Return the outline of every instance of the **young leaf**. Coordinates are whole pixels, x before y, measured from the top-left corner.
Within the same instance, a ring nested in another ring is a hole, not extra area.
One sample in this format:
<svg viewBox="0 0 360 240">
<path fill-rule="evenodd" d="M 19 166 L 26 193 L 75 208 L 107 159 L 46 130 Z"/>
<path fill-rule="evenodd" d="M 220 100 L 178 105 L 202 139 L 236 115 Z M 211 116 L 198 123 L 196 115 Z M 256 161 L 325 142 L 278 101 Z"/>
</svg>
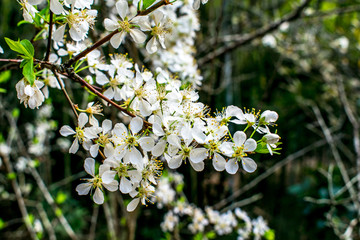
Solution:
<svg viewBox="0 0 360 240">
<path fill-rule="evenodd" d="M 10 49 L 21 54 L 22 54 L 26 55 L 26 51 L 22 45 L 21 45 L 19 41 L 16 42 L 10 39 L 5 37 L 5 40 L 8 45 L 9 45 Z"/>
<path fill-rule="evenodd" d="M 25 56 L 33 57 L 34 55 L 34 48 L 30 41 L 26 39 L 22 40 L 20 42 L 23 47 L 24 45 L 24 47 L 27 51 L 30 54 Z"/>
<path fill-rule="evenodd" d="M 5 71 L 1 73 L 0 74 L 0 83 L 4 83 L 8 81 L 10 79 L 11 75 L 11 71 L 10 70 L 6 70 L 8 71 Z"/>
<path fill-rule="evenodd" d="M 9 45 L 10 49 L 20 54 L 22 54 L 26 57 L 29 58 L 33 58 L 34 54 L 34 49 L 30 41 L 29 40 L 15 41 L 5 37 L 5 40 L 8 45 Z"/>
<path fill-rule="evenodd" d="M 151 6 L 156 0 L 143 0 L 142 10 L 144 10 Z"/>
<path fill-rule="evenodd" d="M 33 59 L 29 59 L 26 63 L 23 68 L 23 74 L 25 78 L 30 84 L 32 86 L 34 83 L 35 79 L 35 75 L 33 67 Z"/>
</svg>

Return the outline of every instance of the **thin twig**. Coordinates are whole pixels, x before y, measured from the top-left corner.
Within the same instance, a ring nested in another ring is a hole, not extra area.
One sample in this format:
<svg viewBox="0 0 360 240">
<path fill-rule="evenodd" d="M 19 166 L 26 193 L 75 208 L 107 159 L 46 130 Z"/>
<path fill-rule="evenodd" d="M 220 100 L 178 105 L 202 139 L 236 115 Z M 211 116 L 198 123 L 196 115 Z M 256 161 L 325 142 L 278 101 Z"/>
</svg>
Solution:
<svg viewBox="0 0 360 240">
<path fill-rule="evenodd" d="M 261 199 L 263 196 L 263 194 L 259 193 L 250 197 L 237 202 L 233 203 L 229 206 L 221 210 L 221 212 L 226 212 L 230 210 L 232 210 L 236 208 L 240 208 L 242 207 L 250 204 Z"/>
<path fill-rule="evenodd" d="M 357 178 L 358 184 L 358 203 L 360 203 L 360 132 L 359 134 L 360 129 L 360 125 L 359 118 L 356 114 L 352 109 L 349 102 L 346 94 L 344 85 L 342 77 L 338 77 L 337 80 L 338 89 L 341 102 L 344 108 L 346 114 L 353 128 L 353 143 L 356 155 L 356 171 L 358 179 Z M 358 210 L 357 208 L 358 213 L 358 217 L 360 220 L 360 204 L 358 204 Z M 360 227 L 359 230 L 360 232 Z"/>
<path fill-rule="evenodd" d="M 64 86 L 64 85 L 56 72 L 56 71 L 52 69 L 52 71 L 58 82 L 61 87 L 61 89 L 63 92 L 68 102 L 71 107 L 73 112 L 76 117 L 77 120 L 79 117 L 74 104 L 68 94 Z"/>
<path fill-rule="evenodd" d="M 115 227 L 111 213 L 108 203 L 105 201 L 103 204 L 104 211 L 106 219 L 108 230 L 109 235 L 110 239 L 115 240 L 116 240 L 115 234 L 116 235 L 115 231 Z"/>
<path fill-rule="evenodd" d="M 96 228 L 98 215 L 99 211 L 99 207 L 98 205 L 94 205 L 93 208 L 93 213 L 91 219 L 90 233 L 89 234 L 88 240 L 94 240 L 95 238 Z"/>
<path fill-rule="evenodd" d="M 36 206 L 36 207 L 38 210 L 39 215 L 43 224 L 45 228 L 48 233 L 49 240 L 56 240 L 56 237 L 54 229 L 46 213 L 46 212 L 43 207 L 41 203 L 38 203 Z"/>
<path fill-rule="evenodd" d="M 72 240 L 78 239 L 75 233 L 64 216 L 61 209 L 57 206 L 54 200 L 39 174 L 35 168 L 29 166 L 29 170 L 36 182 L 39 188 L 43 194 L 47 202 L 52 208 L 65 230 L 65 231 Z"/>
<path fill-rule="evenodd" d="M 49 9 L 50 15 L 49 28 L 48 37 L 46 53 L 44 61 L 49 61 L 49 58 L 51 50 L 52 31 L 53 23 L 53 13 Z M 51 2 L 50 0 L 49 6 L 50 6 Z"/>
<path fill-rule="evenodd" d="M 198 65 L 200 66 L 224 54 L 248 43 L 257 38 L 262 37 L 267 34 L 277 29 L 282 23 L 294 21 L 300 17 L 303 11 L 309 4 L 312 0 L 305 0 L 301 5 L 297 7 L 294 11 L 280 19 L 268 25 L 256 30 L 250 34 L 240 35 L 236 35 L 231 43 L 225 46 L 217 48 L 215 51 L 209 53 L 203 57 L 198 60 Z"/>
<path fill-rule="evenodd" d="M 37 240 L 38 238 L 31 224 L 28 212 L 27 211 L 22 193 L 20 188 L 16 180 L 16 177 L 15 177 L 10 180 L 15 193 L 15 194 L 18 204 L 22 217 L 24 223 L 28 231 L 30 236 L 32 240 Z M 8 172 L 9 176 L 17 176 L 16 175 L 13 170 L 10 160 L 9 160 L 8 156 L 2 156 L 3 161 Z"/>
<path fill-rule="evenodd" d="M 311 106 L 317 120 L 324 134 L 325 138 L 327 142 L 330 147 L 332 154 L 340 171 L 343 180 L 346 185 L 353 203 L 357 210 L 359 209 L 359 203 L 357 199 L 356 192 L 353 186 L 351 185 L 347 185 L 348 182 L 350 182 L 350 178 L 347 171 L 345 166 L 342 160 L 338 150 L 335 145 L 335 141 L 321 114 L 319 109 L 317 105 L 314 104 Z"/>
<path fill-rule="evenodd" d="M 294 160 L 317 148 L 324 146 L 327 142 L 324 140 L 320 140 L 316 142 L 292 154 L 291 154 L 284 159 L 279 162 L 278 162 L 270 168 L 250 182 L 243 187 L 236 191 L 230 196 L 222 200 L 218 203 L 213 206 L 214 209 L 220 209 L 225 206 L 230 202 L 234 200 L 242 194 L 256 186 L 257 184 L 268 177 L 274 173 L 278 170 Z"/>
</svg>

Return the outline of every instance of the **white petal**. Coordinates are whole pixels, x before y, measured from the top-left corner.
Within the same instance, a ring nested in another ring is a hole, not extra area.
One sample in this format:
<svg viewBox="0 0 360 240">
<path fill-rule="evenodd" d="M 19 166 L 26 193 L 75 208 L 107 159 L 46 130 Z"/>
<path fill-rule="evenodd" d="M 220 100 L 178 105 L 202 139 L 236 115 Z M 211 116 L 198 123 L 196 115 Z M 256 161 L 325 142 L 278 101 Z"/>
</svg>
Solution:
<svg viewBox="0 0 360 240">
<path fill-rule="evenodd" d="M 106 75 L 103 73 L 99 71 L 97 71 L 96 74 L 96 82 L 101 85 L 104 85 L 110 82 Z"/>
<path fill-rule="evenodd" d="M 137 133 L 142 129 L 143 125 L 143 121 L 140 117 L 136 117 L 132 119 L 130 123 L 130 128 L 132 133 L 135 134 Z"/>
<path fill-rule="evenodd" d="M 57 15 L 62 14 L 65 12 L 65 11 L 61 3 L 57 0 L 50 0 L 50 9 L 53 13 Z"/>
<path fill-rule="evenodd" d="M 132 189 L 132 186 L 131 181 L 124 177 L 121 177 L 120 183 L 120 187 L 119 188 L 121 192 L 125 194 L 129 193 Z"/>
<path fill-rule="evenodd" d="M 57 42 L 63 41 L 66 25 L 66 24 L 65 24 L 61 26 L 53 33 L 53 39 L 56 43 Z"/>
<path fill-rule="evenodd" d="M 231 157 L 233 155 L 234 151 L 233 149 L 234 143 L 230 142 L 225 142 L 221 144 L 220 147 L 221 152 L 225 155 L 229 157 Z"/>
<path fill-rule="evenodd" d="M 104 183 L 108 184 L 112 182 L 113 181 L 116 174 L 116 172 L 111 170 L 109 170 L 105 171 L 102 175 L 101 178 L 103 182 Z"/>
<path fill-rule="evenodd" d="M 163 12 L 159 10 L 157 10 L 153 12 L 153 14 L 154 20 L 156 25 L 158 25 L 164 16 Z"/>
<path fill-rule="evenodd" d="M 225 168 L 226 161 L 220 154 L 216 153 L 215 152 L 213 158 L 212 162 L 215 170 L 218 171 L 223 171 Z"/>
<path fill-rule="evenodd" d="M 182 162 L 182 155 L 177 155 L 173 157 L 168 161 L 168 164 L 169 168 L 174 169 L 175 169 L 181 166 Z"/>
<path fill-rule="evenodd" d="M 92 184 L 90 183 L 81 183 L 83 184 L 79 184 L 76 188 L 76 192 L 77 191 L 79 195 L 87 195 L 89 192 L 92 186 Z"/>
<path fill-rule="evenodd" d="M 166 141 L 164 140 L 160 140 L 153 148 L 151 151 L 152 155 L 156 157 L 157 157 L 161 156 L 164 152 L 166 147 Z"/>
<path fill-rule="evenodd" d="M 113 47 L 117 49 L 120 45 L 125 35 L 126 34 L 122 31 L 123 32 L 117 33 L 111 37 L 110 42 Z"/>
<path fill-rule="evenodd" d="M 155 135 L 160 137 L 161 136 L 165 135 L 165 133 L 162 128 L 160 124 L 158 123 L 154 123 L 152 129 Z"/>
<path fill-rule="evenodd" d="M 72 26 L 69 31 L 70 35 L 73 40 L 78 42 L 79 41 L 83 40 L 84 36 L 85 36 L 85 32 L 81 31 L 80 28 L 76 28 L 75 26 Z"/>
<path fill-rule="evenodd" d="M 29 85 L 27 85 L 24 90 L 24 93 L 29 96 L 33 96 L 35 92 L 34 88 Z"/>
<path fill-rule="evenodd" d="M 242 110 L 239 107 L 231 105 L 232 106 L 228 106 L 225 113 L 226 117 L 231 117 L 229 116 L 233 117 L 234 116 L 243 114 Z"/>
<path fill-rule="evenodd" d="M 128 152 L 125 157 L 126 158 L 128 157 L 131 163 L 137 165 L 139 167 L 141 167 L 143 164 L 142 156 L 139 150 L 134 147 L 132 147 Z"/>
<path fill-rule="evenodd" d="M 91 158 L 86 158 L 84 164 L 84 168 L 86 172 L 90 175 L 94 177 L 95 175 L 95 160 Z"/>
<path fill-rule="evenodd" d="M 69 153 L 75 154 L 78 150 L 79 148 L 79 143 L 77 138 L 75 138 L 69 150 Z"/>
<path fill-rule="evenodd" d="M 151 54 L 157 51 L 157 45 L 156 36 L 154 36 L 147 42 L 146 46 L 146 50 L 147 50 L 149 54 Z"/>
<path fill-rule="evenodd" d="M 134 211 L 138 205 L 140 201 L 140 198 L 136 198 L 132 200 L 127 206 L 127 211 L 130 212 Z"/>
<path fill-rule="evenodd" d="M 127 14 L 129 9 L 127 1 L 121 0 L 116 3 L 116 8 L 118 13 L 122 19 L 123 20 L 124 20 Z"/>
<path fill-rule="evenodd" d="M 114 192 L 118 190 L 118 182 L 115 180 L 114 180 L 109 183 L 103 183 L 103 186 L 108 190 L 112 192 Z"/>
<path fill-rule="evenodd" d="M 130 178 L 133 183 L 134 185 L 134 183 L 138 183 L 142 180 L 142 176 L 141 172 L 140 172 L 137 170 L 131 170 L 127 172 L 129 173 L 128 174 Z"/>
<path fill-rule="evenodd" d="M 137 29 L 131 29 L 130 32 L 130 34 L 133 39 L 136 43 L 143 43 L 146 39 L 146 34 L 144 34 L 141 30 Z"/>
<path fill-rule="evenodd" d="M 109 87 L 103 94 L 105 94 L 103 95 L 110 99 L 113 99 L 115 92 L 114 93 L 114 88 L 113 87 Z"/>
<path fill-rule="evenodd" d="M 235 174 L 238 171 L 239 167 L 238 162 L 236 158 L 234 158 L 230 159 L 225 165 L 225 168 L 227 172 L 231 174 Z"/>
<path fill-rule="evenodd" d="M 235 145 L 236 146 L 238 147 L 243 145 L 246 139 L 246 134 L 242 131 L 237 131 L 234 135 L 233 137 Z"/>
<path fill-rule="evenodd" d="M 60 130 L 60 133 L 61 135 L 66 137 L 67 136 L 76 134 L 76 133 L 70 126 L 66 125 L 64 126 L 62 126 Z"/>
<path fill-rule="evenodd" d="M 122 123 L 116 123 L 114 127 L 113 132 L 117 137 L 121 138 L 125 138 L 127 135 L 128 134 L 126 126 Z"/>
<path fill-rule="evenodd" d="M 112 20 L 108 18 L 105 18 L 104 23 L 105 29 L 109 31 L 113 31 L 117 29 L 118 29 L 119 25 L 119 24 Z"/>
<path fill-rule="evenodd" d="M 112 126 L 112 121 L 108 119 L 107 119 L 103 121 L 102 126 L 103 133 L 105 134 L 111 130 Z"/>
<path fill-rule="evenodd" d="M 208 150 L 204 148 L 195 148 L 197 149 L 192 149 L 190 152 L 190 159 L 193 163 L 197 163 L 201 162 L 205 159 L 207 158 L 208 154 Z"/>
<path fill-rule="evenodd" d="M 199 172 L 204 170 L 204 162 L 194 163 L 191 161 L 190 160 L 190 165 L 192 166 L 195 171 Z"/>
<path fill-rule="evenodd" d="M 257 146 L 257 144 L 255 140 L 251 138 L 249 140 L 248 138 L 244 144 L 244 151 L 247 152 L 251 152 L 255 150 Z"/>
<path fill-rule="evenodd" d="M 82 128 L 83 128 L 88 121 L 88 116 L 84 113 L 80 113 L 78 120 L 79 127 Z"/>
<path fill-rule="evenodd" d="M 203 144 L 205 142 L 206 136 L 200 128 L 194 128 L 196 127 L 192 128 L 192 136 L 198 143 Z"/>
<path fill-rule="evenodd" d="M 155 143 L 153 138 L 149 137 L 143 137 L 138 140 L 138 141 L 143 149 L 143 150 L 147 151 L 151 151 L 154 146 Z"/>
<path fill-rule="evenodd" d="M 90 149 L 90 155 L 94 158 L 98 155 L 99 145 L 97 144 L 95 144 L 91 146 Z"/>
<path fill-rule="evenodd" d="M 193 8 L 194 10 L 198 10 L 200 7 L 200 0 L 194 0 L 193 4 Z"/>
<path fill-rule="evenodd" d="M 141 100 L 139 105 L 139 109 L 142 116 L 143 115 L 145 117 L 149 116 L 152 112 L 151 104 L 145 100 Z"/>
<path fill-rule="evenodd" d="M 93 199 L 95 203 L 101 205 L 99 204 L 103 204 L 104 200 L 104 196 L 102 191 L 97 187 L 93 196 Z"/>
<path fill-rule="evenodd" d="M 180 140 L 178 136 L 174 134 L 169 135 L 167 138 L 167 142 L 168 140 L 169 144 L 173 145 L 179 148 L 180 149 L 181 149 L 181 145 Z"/>
<path fill-rule="evenodd" d="M 245 158 L 242 158 L 242 163 L 243 169 L 247 172 L 251 173 L 255 171 L 257 169 L 257 165 L 253 159 L 247 157 L 243 157 Z"/>
</svg>

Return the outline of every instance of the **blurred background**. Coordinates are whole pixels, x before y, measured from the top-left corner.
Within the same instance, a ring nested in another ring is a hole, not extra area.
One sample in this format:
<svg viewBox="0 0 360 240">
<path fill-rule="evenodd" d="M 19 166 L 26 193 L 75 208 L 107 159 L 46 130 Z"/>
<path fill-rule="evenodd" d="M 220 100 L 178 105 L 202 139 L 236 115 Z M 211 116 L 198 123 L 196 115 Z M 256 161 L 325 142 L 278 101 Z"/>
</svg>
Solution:
<svg viewBox="0 0 360 240">
<path fill-rule="evenodd" d="M 198 11 L 201 25 L 196 42 L 198 65 L 204 78 L 200 91 L 200 99 L 214 111 L 230 105 L 235 105 L 247 110 L 273 110 L 279 114 L 277 131 L 281 138 L 282 146 L 281 155 L 255 157 L 259 168 L 252 174 L 241 171 L 234 175 L 216 172 L 209 163 L 204 172 L 196 173 L 186 165 L 178 169 L 184 176 L 184 191 L 189 201 L 200 207 L 211 206 L 219 210 L 229 206 L 239 206 L 253 216 L 262 215 L 275 234 L 275 239 L 291 240 L 324 239 L 346 239 L 346 231 L 353 231 L 353 239 L 359 239 L 360 160 L 359 129 L 360 83 L 359 79 L 360 1 L 352 0 L 327 1 L 321 0 L 241 0 L 211 0 Z M 54 94 L 47 101 L 52 102 L 55 110 L 50 118 L 35 119 L 35 113 L 19 104 L 14 87 L 21 75 L 15 71 L 2 71 L 0 75 L 0 87 L 7 91 L 0 94 L 1 113 L 0 128 L 2 142 L 11 134 L 21 134 L 25 143 L 38 141 L 36 133 L 29 137 L 32 126 L 45 122 L 48 133 L 47 144 L 58 147 L 44 150 L 43 156 L 37 157 L 38 171 L 60 211 L 56 213 L 49 211 L 49 204 L 35 184 L 36 178 L 22 185 L 29 208 L 34 217 L 46 213 L 54 225 L 58 239 L 68 239 L 67 235 L 56 219 L 56 214 L 64 214 L 75 233 L 85 238 L 89 228 L 96 226 L 96 239 L 114 239 L 107 231 L 107 218 L 116 219 L 114 230 L 119 239 L 126 239 L 120 235 L 137 225 L 135 239 L 160 239 L 164 237 L 159 226 L 165 212 L 151 205 L 138 211 L 130 224 L 127 216 L 120 214 L 123 209 L 118 209 L 117 198 L 110 195 L 106 207 L 96 207 L 89 198 L 78 196 L 74 189 L 84 175 L 83 168 L 84 153 L 70 156 L 61 146 L 58 129 L 72 120 L 69 111 L 62 96 Z M 0 239 L 26 239 L 26 233 L 16 201 L 5 168 L 0 166 Z M 30 39 L 38 32 L 27 24 L 16 26 L 22 19 L 17 1 L 0 0 L 0 45 L 5 49 L 4 36 Z M 84 97 L 79 84 L 71 88 L 79 103 Z M 14 133 L 10 121 L 15 121 L 21 132 Z M 0 58 L 8 58 L 11 54 L 6 51 Z M 235 235 L 216 239 L 236 239 Z M 23 177 L 18 175 L 20 186 Z"/>
</svg>

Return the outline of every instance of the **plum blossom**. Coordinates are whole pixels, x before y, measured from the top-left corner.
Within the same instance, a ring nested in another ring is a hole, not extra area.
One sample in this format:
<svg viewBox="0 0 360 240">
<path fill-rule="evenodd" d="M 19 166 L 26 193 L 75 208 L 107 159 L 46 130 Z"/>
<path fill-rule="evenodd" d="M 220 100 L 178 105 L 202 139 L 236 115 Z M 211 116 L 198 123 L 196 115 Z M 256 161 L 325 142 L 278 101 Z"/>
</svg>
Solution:
<svg viewBox="0 0 360 240">
<path fill-rule="evenodd" d="M 73 153 L 74 154 L 78 151 L 79 147 L 79 143 L 83 143 L 86 139 L 84 131 L 85 124 L 88 122 L 88 116 L 84 113 L 80 113 L 78 119 L 78 126 L 77 126 L 75 131 L 69 126 L 68 125 L 62 126 L 61 130 L 60 128 L 60 133 L 62 136 L 66 136 L 75 135 L 75 138 L 69 150 L 69 153 Z"/>
<path fill-rule="evenodd" d="M 112 36 L 110 40 L 111 45 L 115 48 L 118 48 L 122 42 L 125 37 L 127 33 L 129 33 L 133 40 L 137 43 L 143 43 L 146 39 L 146 35 L 140 30 L 133 26 L 134 22 L 135 24 L 136 19 L 132 19 L 130 22 L 126 16 L 130 13 L 129 9 L 128 2 L 124 0 L 121 0 L 116 3 L 116 10 L 120 17 L 120 21 L 119 19 L 113 19 L 105 18 L 104 22 L 105 28 L 106 30 L 110 31 L 114 31 L 118 29 L 119 29 L 119 32 Z"/>
<path fill-rule="evenodd" d="M 241 131 L 237 131 L 233 137 L 233 142 L 224 142 L 220 147 L 221 151 L 227 156 L 232 158 L 225 164 L 226 171 L 231 174 L 235 174 L 239 167 L 237 162 L 241 162 L 244 170 L 250 173 L 254 172 L 256 170 L 257 166 L 254 160 L 248 157 L 246 157 L 248 153 L 253 151 L 256 149 L 257 145 L 256 141 L 252 138 L 246 139 L 246 134 Z"/>
<path fill-rule="evenodd" d="M 95 174 L 95 160 L 91 158 L 86 158 L 84 164 L 84 168 L 87 173 L 93 177 L 94 178 L 87 179 L 83 179 L 87 181 L 88 182 L 80 184 L 76 187 L 76 191 L 77 191 L 79 195 L 86 195 L 91 191 L 89 190 L 95 189 L 95 191 L 93 195 L 93 199 L 96 204 L 103 204 L 104 200 L 103 187 L 104 187 L 108 190 L 113 192 L 117 190 L 118 188 L 118 183 L 116 180 L 108 181 L 107 183 L 103 182 L 102 176 L 104 172 L 105 172 L 111 167 L 107 165 L 101 165 L 99 168 L 99 174 Z"/>
<path fill-rule="evenodd" d="M 39 108 L 40 105 L 41 106 L 45 99 L 44 95 L 40 90 L 44 85 L 44 83 L 40 81 L 37 80 L 36 79 L 32 87 L 24 78 L 17 83 L 15 87 L 16 87 L 17 95 L 18 99 L 20 99 L 20 103 L 24 102 L 25 107 L 29 106 L 30 109 Z"/>
<path fill-rule="evenodd" d="M 166 49 L 165 42 L 165 35 L 170 33 L 171 31 L 171 27 L 169 21 L 169 19 L 162 11 L 158 10 L 154 12 L 153 11 L 152 15 L 155 25 L 151 27 L 151 26 L 147 21 L 143 21 L 143 25 L 145 26 L 141 29 L 144 31 L 150 31 L 152 36 L 152 37 L 148 42 L 146 45 L 146 50 L 151 54 L 157 51 L 157 47 L 158 43 L 160 44 L 162 48 Z"/>
</svg>

